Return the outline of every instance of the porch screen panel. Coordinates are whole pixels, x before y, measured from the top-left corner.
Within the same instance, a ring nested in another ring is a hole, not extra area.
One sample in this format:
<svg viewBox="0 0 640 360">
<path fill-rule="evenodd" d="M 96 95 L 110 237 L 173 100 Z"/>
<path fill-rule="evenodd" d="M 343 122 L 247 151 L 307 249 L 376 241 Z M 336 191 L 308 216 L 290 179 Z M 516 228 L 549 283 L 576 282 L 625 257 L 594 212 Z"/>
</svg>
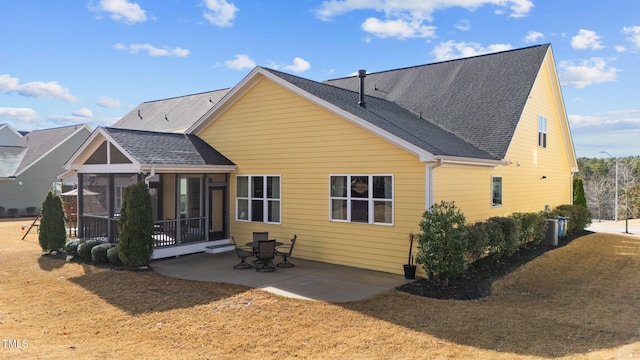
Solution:
<svg viewBox="0 0 640 360">
<path fill-rule="evenodd" d="M 136 183 L 137 181 L 137 174 L 119 174 L 114 176 L 114 194 L 113 198 L 114 204 L 114 213 L 116 216 L 120 214 L 122 207 L 126 188 Z"/>
<path fill-rule="evenodd" d="M 83 180 L 83 215 L 108 216 L 108 192 L 109 176 L 106 174 L 86 174 L 82 174 Z"/>
</svg>

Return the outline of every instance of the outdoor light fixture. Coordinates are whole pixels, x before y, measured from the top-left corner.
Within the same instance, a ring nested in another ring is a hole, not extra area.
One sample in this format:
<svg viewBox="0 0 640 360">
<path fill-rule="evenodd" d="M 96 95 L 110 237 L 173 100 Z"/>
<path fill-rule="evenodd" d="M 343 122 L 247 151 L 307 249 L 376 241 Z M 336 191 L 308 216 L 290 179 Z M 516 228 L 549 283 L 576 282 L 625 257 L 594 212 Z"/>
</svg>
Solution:
<svg viewBox="0 0 640 360">
<path fill-rule="evenodd" d="M 615 208 L 614 221 L 616 221 L 617 223 L 618 217 L 618 159 L 616 156 L 615 158 L 610 155 L 607 151 L 601 151 L 599 152 L 607 155 L 615 160 Z"/>
</svg>

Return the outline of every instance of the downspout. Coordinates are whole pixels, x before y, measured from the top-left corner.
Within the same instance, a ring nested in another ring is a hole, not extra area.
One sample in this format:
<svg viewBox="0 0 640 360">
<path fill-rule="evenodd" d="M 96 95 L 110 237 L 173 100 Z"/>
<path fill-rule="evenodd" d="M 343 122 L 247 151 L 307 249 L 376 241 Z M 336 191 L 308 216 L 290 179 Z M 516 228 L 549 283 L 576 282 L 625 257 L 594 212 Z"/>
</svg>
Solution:
<svg viewBox="0 0 640 360">
<path fill-rule="evenodd" d="M 153 165 L 150 170 L 150 174 L 149 175 L 145 177 L 145 182 L 148 188 L 151 178 L 155 176 L 155 168 Z"/>
<path fill-rule="evenodd" d="M 433 204 L 434 193 L 433 180 L 433 170 L 438 167 L 442 165 L 443 162 L 442 159 L 438 159 L 436 163 L 432 164 L 427 164 L 426 171 L 426 177 L 428 184 L 427 184 L 425 204 L 426 206 L 425 210 L 429 210 Z"/>
</svg>

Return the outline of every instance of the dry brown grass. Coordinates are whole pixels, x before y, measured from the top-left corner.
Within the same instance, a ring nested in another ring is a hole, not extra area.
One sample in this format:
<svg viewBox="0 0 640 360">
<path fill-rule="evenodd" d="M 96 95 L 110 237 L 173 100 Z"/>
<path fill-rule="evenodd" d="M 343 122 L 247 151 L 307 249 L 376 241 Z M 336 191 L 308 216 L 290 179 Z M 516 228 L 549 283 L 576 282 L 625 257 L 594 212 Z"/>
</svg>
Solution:
<svg viewBox="0 0 640 360">
<path fill-rule="evenodd" d="M 173 359 L 282 358 L 347 359 L 522 359 L 545 358 L 580 359 L 640 359 L 640 237 L 594 234 L 577 239 L 567 246 L 545 254 L 497 283 L 488 298 L 476 301 L 445 301 L 418 297 L 391 290 L 367 300 L 339 305 L 291 299 L 236 285 L 179 280 L 148 272 L 111 271 L 87 265 L 56 260 L 41 255 L 35 233 L 22 242 L 20 225 L 28 221 L 0 221 L 0 336 L 2 340 L 26 340 L 28 347 L 18 349 L 0 342 L 0 358 L 59 359 L 66 358 Z"/>
</svg>

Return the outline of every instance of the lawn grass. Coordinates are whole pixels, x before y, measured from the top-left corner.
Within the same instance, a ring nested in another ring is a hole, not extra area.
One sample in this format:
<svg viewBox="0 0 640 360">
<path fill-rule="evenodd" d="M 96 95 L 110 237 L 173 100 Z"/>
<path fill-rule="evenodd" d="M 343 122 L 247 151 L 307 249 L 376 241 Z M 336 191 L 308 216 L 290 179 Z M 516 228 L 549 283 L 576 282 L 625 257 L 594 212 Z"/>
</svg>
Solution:
<svg viewBox="0 0 640 360">
<path fill-rule="evenodd" d="M 41 256 L 36 234 L 30 234 L 23 242 L 21 225 L 29 221 L 0 221 L 0 359 L 59 359 L 67 358 L 168 359 L 296 358 L 317 359 L 640 359 L 640 238 L 621 235 L 594 234 L 578 238 L 566 246 L 549 252 L 495 283 L 490 296 L 481 300 L 463 301 L 429 299 L 392 290 L 362 301 L 337 304 L 290 299 L 238 285 L 191 281 L 169 278 L 154 272 L 115 271 Z M 27 346 L 19 348 L 12 346 L 23 340 Z"/>
</svg>

